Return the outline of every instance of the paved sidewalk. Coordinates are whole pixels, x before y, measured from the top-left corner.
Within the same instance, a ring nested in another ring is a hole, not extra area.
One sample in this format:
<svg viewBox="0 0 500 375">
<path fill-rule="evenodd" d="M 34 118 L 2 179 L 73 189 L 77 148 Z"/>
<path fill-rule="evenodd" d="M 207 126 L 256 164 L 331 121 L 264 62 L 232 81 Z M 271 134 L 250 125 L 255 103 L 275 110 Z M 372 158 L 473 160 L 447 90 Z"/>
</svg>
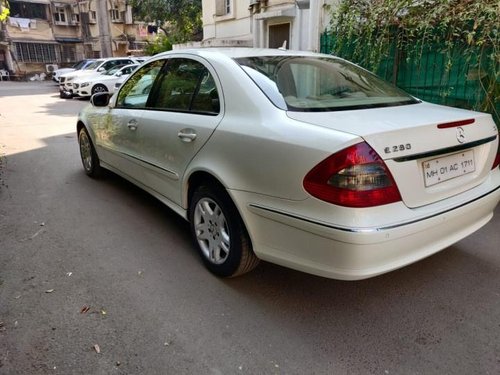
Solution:
<svg viewBox="0 0 500 375">
<path fill-rule="evenodd" d="M 47 80 L 43 81 L 0 81 L 0 97 L 9 96 L 15 94 L 14 92 L 21 91 L 25 93 L 28 92 L 35 94 L 39 93 L 58 92 L 57 83 L 51 80 Z"/>
</svg>

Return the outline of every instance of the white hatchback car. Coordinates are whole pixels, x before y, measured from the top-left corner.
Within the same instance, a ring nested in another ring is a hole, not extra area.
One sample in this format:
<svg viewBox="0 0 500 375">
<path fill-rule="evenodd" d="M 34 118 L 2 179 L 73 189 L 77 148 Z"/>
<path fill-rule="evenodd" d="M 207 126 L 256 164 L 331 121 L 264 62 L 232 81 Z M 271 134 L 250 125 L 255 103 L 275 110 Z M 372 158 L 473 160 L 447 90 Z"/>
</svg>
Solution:
<svg viewBox="0 0 500 375">
<path fill-rule="evenodd" d="M 498 130 L 489 114 L 425 103 L 388 84 L 367 71 L 342 59 L 314 53 L 240 48 L 173 51 L 155 56 L 132 74 L 111 99 L 109 94 L 95 94 L 89 106 L 80 113 L 77 128 L 81 157 L 86 174 L 96 176 L 104 168 L 114 171 L 144 189 L 190 222 L 193 239 L 204 263 L 215 274 L 226 277 L 241 274 L 254 268 L 261 259 L 321 276 L 350 280 L 372 277 L 412 263 L 447 247 L 479 229 L 489 221 L 500 198 L 500 163 Z"/>
</svg>

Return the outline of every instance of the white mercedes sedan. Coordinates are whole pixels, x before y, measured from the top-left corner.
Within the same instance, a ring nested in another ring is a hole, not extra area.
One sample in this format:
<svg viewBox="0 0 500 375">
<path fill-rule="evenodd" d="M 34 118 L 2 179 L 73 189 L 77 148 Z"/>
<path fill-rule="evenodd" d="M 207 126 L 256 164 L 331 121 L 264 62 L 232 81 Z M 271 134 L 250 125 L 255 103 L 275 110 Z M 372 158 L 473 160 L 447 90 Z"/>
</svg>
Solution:
<svg viewBox="0 0 500 375">
<path fill-rule="evenodd" d="M 73 81 L 73 93 L 79 97 L 89 97 L 95 93 L 104 92 L 113 93 L 115 84 L 120 78 L 125 78 L 135 70 L 140 64 L 129 64 L 124 66 L 119 65 L 103 73 L 97 73 L 92 75 L 88 75 L 78 78 Z"/>
<path fill-rule="evenodd" d="M 224 277 L 236 276 L 251 270 L 262 260 L 325 277 L 348 280 L 368 278 L 405 266 L 440 251 L 476 231 L 489 221 L 500 199 L 499 134 L 491 115 L 426 103 L 385 82 L 362 68 L 336 57 L 304 52 L 241 48 L 180 50 L 160 54 L 144 63 L 127 79 L 114 96 L 104 93 L 94 95 L 89 106 L 80 113 L 76 128 L 84 171 L 93 178 L 107 168 L 141 187 L 190 222 L 193 241 L 206 267 L 216 275 Z"/>
</svg>

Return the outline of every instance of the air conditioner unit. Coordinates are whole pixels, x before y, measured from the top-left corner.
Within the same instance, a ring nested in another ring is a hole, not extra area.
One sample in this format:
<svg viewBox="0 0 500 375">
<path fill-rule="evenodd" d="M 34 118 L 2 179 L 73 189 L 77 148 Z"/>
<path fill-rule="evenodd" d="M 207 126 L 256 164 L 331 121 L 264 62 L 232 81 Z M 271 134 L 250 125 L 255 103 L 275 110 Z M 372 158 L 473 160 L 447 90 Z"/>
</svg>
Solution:
<svg viewBox="0 0 500 375">
<path fill-rule="evenodd" d="M 47 73 L 52 73 L 56 70 L 58 69 L 58 65 L 56 64 L 46 64 L 46 69 Z"/>
</svg>

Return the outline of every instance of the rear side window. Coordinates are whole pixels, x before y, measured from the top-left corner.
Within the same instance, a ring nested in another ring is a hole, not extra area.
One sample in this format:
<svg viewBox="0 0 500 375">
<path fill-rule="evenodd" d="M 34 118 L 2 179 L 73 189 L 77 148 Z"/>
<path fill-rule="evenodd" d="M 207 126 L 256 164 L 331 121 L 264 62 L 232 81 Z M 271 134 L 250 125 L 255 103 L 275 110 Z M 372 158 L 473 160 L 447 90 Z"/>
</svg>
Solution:
<svg viewBox="0 0 500 375">
<path fill-rule="evenodd" d="M 218 114 L 220 110 L 219 97 L 214 79 L 207 68 L 198 61 L 181 58 L 170 58 L 167 63 L 166 69 L 158 79 L 158 84 L 155 88 L 149 103 L 148 108 L 185 112 L 193 112 L 203 114 Z"/>
<path fill-rule="evenodd" d="M 149 94 L 157 76 L 164 64 L 165 60 L 157 60 L 142 67 L 133 74 L 126 82 L 119 91 L 116 106 L 124 108 L 145 108 L 147 103 Z"/>
</svg>

